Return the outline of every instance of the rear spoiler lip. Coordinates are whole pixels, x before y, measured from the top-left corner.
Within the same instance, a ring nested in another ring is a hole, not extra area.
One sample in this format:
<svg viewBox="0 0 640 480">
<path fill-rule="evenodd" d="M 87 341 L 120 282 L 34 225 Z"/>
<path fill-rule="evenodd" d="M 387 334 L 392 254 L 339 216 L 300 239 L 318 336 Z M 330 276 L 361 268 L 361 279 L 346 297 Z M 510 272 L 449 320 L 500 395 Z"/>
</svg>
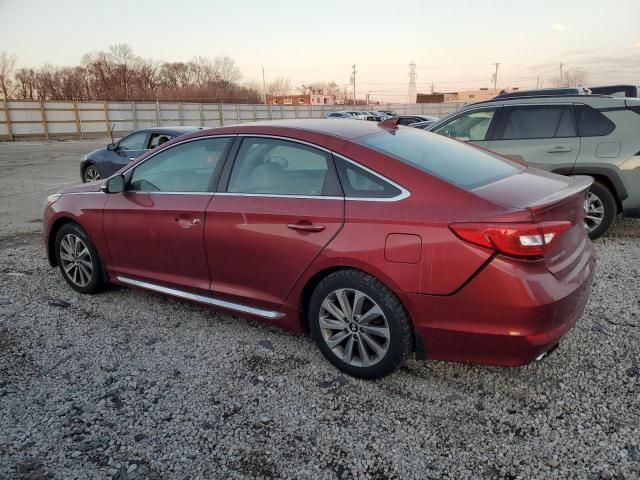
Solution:
<svg viewBox="0 0 640 480">
<path fill-rule="evenodd" d="M 590 188 L 594 181 L 592 177 L 585 175 L 579 175 L 575 176 L 565 177 L 571 180 L 570 184 L 548 196 L 540 199 L 530 205 L 526 209 L 532 212 L 538 212 L 554 206 L 561 202 L 566 198 L 581 192 L 585 192 Z"/>
</svg>

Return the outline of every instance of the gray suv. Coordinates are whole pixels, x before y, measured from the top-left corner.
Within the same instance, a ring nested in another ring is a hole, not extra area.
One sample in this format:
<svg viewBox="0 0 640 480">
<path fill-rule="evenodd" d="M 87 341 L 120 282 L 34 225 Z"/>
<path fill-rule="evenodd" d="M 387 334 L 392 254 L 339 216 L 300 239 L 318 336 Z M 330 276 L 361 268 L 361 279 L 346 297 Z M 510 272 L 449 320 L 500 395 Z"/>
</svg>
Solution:
<svg viewBox="0 0 640 480">
<path fill-rule="evenodd" d="M 586 217 L 585 224 L 591 238 L 595 239 L 606 233 L 618 214 L 640 218 L 640 98 L 617 98 L 600 95 L 572 95 L 538 96 L 533 95 L 515 98 L 495 99 L 468 105 L 432 125 L 431 131 L 483 147 L 538 168 L 565 175 L 591 175 L 595 181 L 585 202 Z"/>
</svg>

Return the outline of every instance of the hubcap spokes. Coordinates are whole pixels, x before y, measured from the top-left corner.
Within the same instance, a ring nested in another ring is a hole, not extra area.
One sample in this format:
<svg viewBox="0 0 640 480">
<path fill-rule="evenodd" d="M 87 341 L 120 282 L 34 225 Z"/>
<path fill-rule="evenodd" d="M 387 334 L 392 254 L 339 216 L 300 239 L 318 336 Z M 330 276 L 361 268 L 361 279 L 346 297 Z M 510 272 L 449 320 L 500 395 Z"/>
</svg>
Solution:
<svg viewBox="0 0 640 480">
<path fill-rule="evenodd" d="M 389 348 L 390 332 L 388 322 L 382 310 L 375 301 L 361 291 L 353 289 L 339 289 L 333 291 L 326 297 L 321 306 L 319 324 L 324 341 L 336 356 L 350 365 L 361 367 L 366 367 L 374 365 L 384 358 Z"/>
<path fill-rule="evenodd" d="M 85 243 L 78 236 L 71 234 L 67 234 L 62 239 L 60 245 L 60 260 L 64 271 L 70 280 L 76 285 L 80 287 L 84 287 L 89 284 L 92 278 L 93 271 L 91 255 Z"/>
<path fill-rule="evenodd" d="M 98 180 L 101 178 L 99 173 L 96 168 L 92 167 L 88 167 L 85 173 L 85 177 L 86 181 L 90 182 Z"/>
<path fill-rule="evenodd" d="M 597 228 L 602 222 L 604 218 L 604 207 L 600 198 L 591 192 L 589 192 L 584 204 L 585 218 L 585 228 L 590 232 Z"/>
</svg>

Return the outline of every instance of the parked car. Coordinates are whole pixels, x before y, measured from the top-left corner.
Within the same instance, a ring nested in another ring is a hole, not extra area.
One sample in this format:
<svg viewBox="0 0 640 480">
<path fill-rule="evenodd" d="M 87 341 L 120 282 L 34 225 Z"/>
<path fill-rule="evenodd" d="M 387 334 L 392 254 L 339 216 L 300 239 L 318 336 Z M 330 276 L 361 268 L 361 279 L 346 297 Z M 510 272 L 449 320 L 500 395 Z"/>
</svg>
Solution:
<svg viewBox="0 0 640 480">
<path fill-rule="evenodd" d="M 361 111 L 348 111 L 353 117 L 358 119 L 361 120 L 374 120 L 373 116 Z"/>
<path fill-rule="evenodd" d="M 325 118 L 335 118 L 352 119 L 356 119 L 351 113 L 343 111 L 334 111 L 336 112 L 332 112 L 325 114 Z"/>
<path fill-rule="evenodd" d="M 382 110 L 378 112 L 381 113 L 383 113 L 389 116 L 389 117 L 393 117 L 397 116 L 397 115 L 395 111 L 387 110 Z"/>
<path fill-rule="evenodd" d="M 373 113 L 377 116 L 381 118 L 381 120 L 385 120 L 386 119 L 391 118 L 395 115 L 390 115 L 389 113 L 381 111 L 375 111 L 371 113 Z"/>
<path fill-rule="evenodd" d="M 106 282 L 150 291 L 241 314 L 299 332 L 310 331 L 321 352 L 338 368 L 356 377 L 377 378 L 394 371 L 414 349 L 418 357 L 509 366 L 523 365 L 548 353 L 580 317 L 588 298 L 594 267 L 594 249 L 586 235 L 582 205 L 592 178 L 554 175 L 429 132 L 372 122 L 329 122 L 322 120 L 286 120 L 216 128 L 177 138 L 142 156 L 108 180 L 69 188 L 49 197 L 44 214 L 44 241 L 51 266 L 58 266 L 65 281 L 79 293 L 96 293 Z"/>
<path fill-rule="evenodd" d="M 399 115 L 399 124 L 407 126 L 414 123 L 428 121 L 434 122 L 440 119 L 436 117 L 427 115 Z"/>
<path fill-rule="evenodd" d="M 133 131 L 117 142 L 111 143 L 105 147 L 97 149 L 82 157 L 80 165 L 80 174 L 83 182 L 90 182 L 109 177 L 128 163 L 146 152 L 176 137 L 196 131 L 202 127 L 164 127 L 160 128 L 150 128 Z"/>
<path fill-rule="evenodd" d="M 409 124 L 410 127 L 424 130 L 428 130 L 434 125 L 435 121 L 420 121 L 422 122 L 418 122 Z"/>
<path fill-rule="evenodd" d="M 433 125 L 431 131 L 481 146 L 539 168 L 564 175 L 591 175 L 595 180 L 585 206 L 587 213 L 585 224 L 591 238 L 595 239 L 606 233 L 619 213 L 629 217 L 640 217 L 640 100 L 591 95 L 532 96 L 490 100 L 469 105 Z"/>
</svg>

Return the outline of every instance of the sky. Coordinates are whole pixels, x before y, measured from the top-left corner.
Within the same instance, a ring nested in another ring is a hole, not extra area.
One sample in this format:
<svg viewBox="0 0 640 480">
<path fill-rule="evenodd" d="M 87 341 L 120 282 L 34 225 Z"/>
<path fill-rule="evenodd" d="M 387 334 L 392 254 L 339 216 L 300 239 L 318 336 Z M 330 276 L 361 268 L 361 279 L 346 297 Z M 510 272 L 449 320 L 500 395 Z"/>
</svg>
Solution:
<svg viewBox="0 0 640 480">
<path fill-rule="evenodd" d="M 559 66 L 585 69 L 590 85 L 619 82 L 640 84 L 640 0 L 580 0 L 496 1 L 344 0 L 340 1 L 268 0 L 262 1 L 172 0 L 103 1 L 85 0 L 0 0 L 0 50 L 17 55 L 17 67 L 37 67 L 47 64 L 60 66 L 78 64 L 84 53 L 103 50 L 116 43 L 128 43 L 138 56 L 163 61 L 185 61 L 195 56 L 230 55 L 240 67 L 244 80 L 261 81 L 263 65 L 267 82 L 276 77 L 289 77 L 293 86 L 316 81 L 334 81 L 342 87 L 350 81 L 352 64 L 356 63 L 356 86 L 359 97 L 369 93 L 373 98 L 400 101 L 407 99 L 409 63 L 416 62 L 417 92 L 430 92 L 432 81 L 436 91 L 454 91 L 492 86 L 493 63 L 500 62 L 497 87 L 535 87 L 539 75 L 543 86 L 559 75 Z"/>
</svg>

